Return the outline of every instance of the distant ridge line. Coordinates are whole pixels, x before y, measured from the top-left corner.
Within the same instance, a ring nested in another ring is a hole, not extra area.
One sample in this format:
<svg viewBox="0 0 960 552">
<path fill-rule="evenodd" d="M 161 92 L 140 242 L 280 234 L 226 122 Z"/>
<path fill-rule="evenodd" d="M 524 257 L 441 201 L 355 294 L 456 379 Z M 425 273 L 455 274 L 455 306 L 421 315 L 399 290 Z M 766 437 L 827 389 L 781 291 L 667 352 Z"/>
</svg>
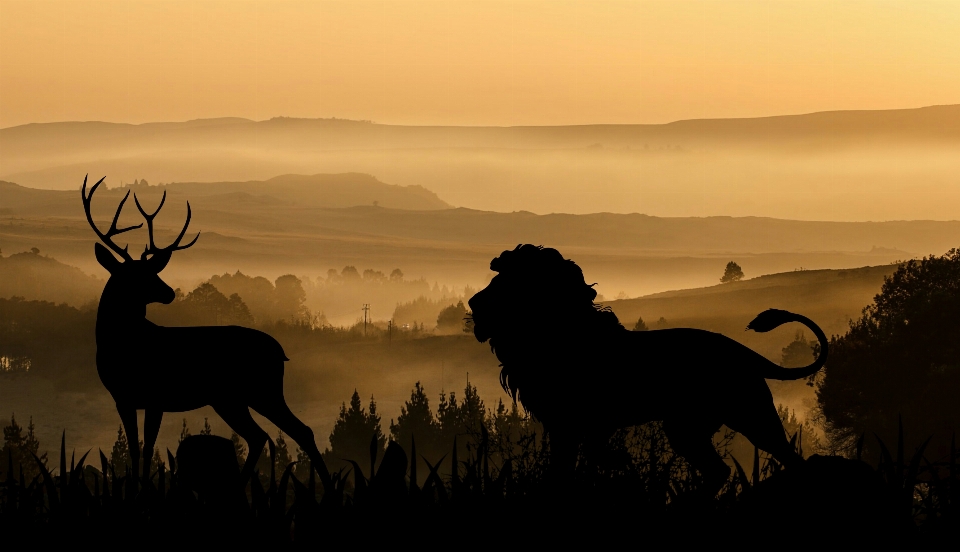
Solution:
<svg viewBox="0 0 960 552">
<path fill-rule="evenodd" d="M 918 112 L 928 110 L 953 109 L 960 112 L 960 104 L 935 104 L 917 107 L 885 109 L 843 109 L 743 117 L 704 117 L 684 119 L 655 123 L 612 123 L 608 122 L 569 124 L 511 125 L 456 125 L 380 123 L 376 121 L 333 117 L 298 117 L 278 115 L 267 119 L 258 120 L 241 117 L 218 117 L 190 119 L 179 121 L 150 121 L 138 123 L 96 120 L 78 120 L 35 122 L 0 128 L 0 132 L 23 127 L 53 125 L 96 124 L 138 127 L 157 125 L 207 126 L 217 124 L 257 124 L 295 122 L 349 124 L 390 127 L 413 128 L 486 129 L 510 129 L 608 127 L 662 127 L 681 124 L 704 122 L 755 121 L 766 120 L 804 118 L 809 117 L 854 114 L 901 114 Z"/>
</svg>

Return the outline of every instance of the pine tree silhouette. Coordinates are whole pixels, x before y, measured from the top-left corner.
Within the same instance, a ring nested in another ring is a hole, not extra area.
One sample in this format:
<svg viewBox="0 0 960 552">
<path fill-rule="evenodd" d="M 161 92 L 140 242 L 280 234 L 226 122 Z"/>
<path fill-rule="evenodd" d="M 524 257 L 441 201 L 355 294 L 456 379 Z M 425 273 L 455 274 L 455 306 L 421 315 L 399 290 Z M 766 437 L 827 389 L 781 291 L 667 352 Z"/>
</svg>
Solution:
<svg viewBox="0 0 960 552">
<path fill-rule="evenodd" d="M 382 451 L 386 445 L 386 438 L 382 432 L 380 422 L 380 417 L 377 413 L 375 399 L 371 397 L 369 412 L 364 410 L 358 391 L 355 390 L 351 398 L 349 409 L 345 403 L 341 407 L 340 413 L 330 437 L 331 449 L 323 453 L 333 462 L 348 460 L 353 460 L 365 466 L 370 454 L 370 444 L 372 440 L 376 439 L 378 450 Z"/>
</svg>

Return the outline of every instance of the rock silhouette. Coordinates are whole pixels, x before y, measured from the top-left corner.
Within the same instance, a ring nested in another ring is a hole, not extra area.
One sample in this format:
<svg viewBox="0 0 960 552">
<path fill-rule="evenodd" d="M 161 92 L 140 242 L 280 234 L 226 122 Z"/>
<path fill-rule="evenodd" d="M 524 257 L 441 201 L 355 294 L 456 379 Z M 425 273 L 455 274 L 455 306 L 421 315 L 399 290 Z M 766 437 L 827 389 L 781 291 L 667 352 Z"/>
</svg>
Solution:
<svg viewBox="0 0 960 552">
<path fill-rule="evenodd" d="M 876 539 L 880 537 L 905 537 L 915 533 L 915 529 L 898 502 L 899 497 L 870 466 L 861 461 L 839 457 L 812 455 L 801 469 L 786 470 L 776 474 L 756 485 L 742 496 L 738 509 L 743 519 L 750 521 L 754 531 L 762 535 L 776 536 L 799 526 L 815 526 L 826 535 L 856 535 L 861 539 Z"/>
<path fill-rule="evenodd" d="M 239 469 L 233 443 L 230 439 L 212 435 L 193 435 L 185 438 L 178 447 L 176 455 L 177 473 L 179 484 L 203 497 L 215 497 L 237 490 L 233 484 L 239 475 Z"/>
</svg>

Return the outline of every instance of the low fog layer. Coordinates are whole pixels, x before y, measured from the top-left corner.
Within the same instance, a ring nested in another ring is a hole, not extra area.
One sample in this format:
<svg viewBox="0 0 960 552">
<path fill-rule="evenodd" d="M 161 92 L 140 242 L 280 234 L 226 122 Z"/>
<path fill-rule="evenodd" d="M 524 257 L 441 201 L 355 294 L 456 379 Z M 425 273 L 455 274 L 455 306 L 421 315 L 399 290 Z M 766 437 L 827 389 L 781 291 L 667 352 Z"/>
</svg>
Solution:
<svg viewBox="0 0 960 552">
<path fill-rule="evenodd" d="M 423 279 L 430 289 L 480 287 L 490 278 L 489 261 L 500 252 L 525 242 L 554 247 L 582 265 L 588 278 L 607 299 L 623 294 L 632 297 L 670 290 L 716 284 L 727 262 L 737 260 L 748 277 L 802 269 L 855 268 L 943 252 L 960 242 L 960 222 L 915 221 L 872 223 L 807 222 L 757 218 L 661 218 L 635 214 L 541 215 L 438 208 L 438 200 L 425 190 L 391 187 L 361 175 L 320 176 L 301 187 L 271 189 L 268 183 L 242 183 L 247 190 L 263 190 L 259 195 L 244 191 L 222 192 L 238 185 L 228 183 L 157 186 L 140 183 L 132 188 L 147 207 L 159 204 L 162 190 L 168 191 L 166 203 L 157 221 L 157 240 L 172 240 L 185 219 L 187 200 L 192 206 L 191 230 L 202 234 L 194 248 L 178 253 L 163 274 L 171 284 L 189 290 L 212 275 L 238 272 L 275 279 L 289 273 L 310 281 L 326 279 L 329 271 L 352 267 L 361 274 L 368 270 L 386 277 L 399 268 L 408 282 Z M 34 249 L 102 278 L 105 274 L 92 256 L 93 234 L 83 216 L 77 191 L 38 190 L 0 182 L 0 248 L 9 254 Z M 324 192 L 324 181 L 345 178 L 371 184 L 372 192 L 339 197 L 355 207 L 328 208 L 311 203 L 313 198 L 336 199 Z M 101 188 L 92 205 L 95 220 L 106 226 L 128 188 Z M 375 319 L 388 319 L 398 302 L 417 298 L 408 296 L 385 298 L 379 295 L 336 310 L 350 310 L 354 316 L 362 303 L 371 303 Z M 121 235 L 132 251 L 140 251 L 147 241 L 144 229 Z M 373 198 L 432 207 L 428 210 L 391 209 L 372 204 Z M 141 222 L 135 207 L 128 204 L 119 221 L 127 226 Z"/>
</svg>

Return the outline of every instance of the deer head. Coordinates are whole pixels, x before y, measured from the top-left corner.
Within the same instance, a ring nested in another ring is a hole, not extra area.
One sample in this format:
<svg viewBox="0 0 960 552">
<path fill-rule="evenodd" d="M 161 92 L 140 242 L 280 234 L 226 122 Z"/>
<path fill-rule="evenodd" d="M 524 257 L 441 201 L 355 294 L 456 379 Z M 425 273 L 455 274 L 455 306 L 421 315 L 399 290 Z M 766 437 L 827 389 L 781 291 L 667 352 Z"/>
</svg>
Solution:
<svg viewBox="0 0 960 552">
<path fill-rule="evenodd" d="M 156 302 L 168 304 L 175 299 L 175 291 L 159 278 L 159 274 L 166 266 L 173 252 L 191 247 L 199 239 L 199 234 L 188 244 L 180 245 L 189 225 L 191 217 L 191 210 L 188 201 L 186 222 L 176 240 L 167 247 L 159 248 L 155 244 L 153 232 L 155 218 L 165 203 L 166 190 L 157 209 L 151 215 L 144 211 L 135 194 L 135 202 L 147 225 L 149 241 L 138 261 L 132 258 L 126 246 L 122 248 L 111 239 L 115 236 L 142 227 L 143 223 L 123 228 L 116 228 L 123 207 L 130 194 L 129 190 L 119 204 L 110 227 L 106 233 L 101 232 L 92 219 L 91 210 L 92 196 L 106 177 L 100 179 L 87 194 L 87 177 L 85 177 L 81 192 L 86 217 L 88 222 L 102 243 L 95 243 L 95 254 L 98 261 L 110 274 L 108 287 L 129 302 L 144 305 Z M 114 254 L 118 255 L 123 261 L 118 261 Z"/>
</svg>

